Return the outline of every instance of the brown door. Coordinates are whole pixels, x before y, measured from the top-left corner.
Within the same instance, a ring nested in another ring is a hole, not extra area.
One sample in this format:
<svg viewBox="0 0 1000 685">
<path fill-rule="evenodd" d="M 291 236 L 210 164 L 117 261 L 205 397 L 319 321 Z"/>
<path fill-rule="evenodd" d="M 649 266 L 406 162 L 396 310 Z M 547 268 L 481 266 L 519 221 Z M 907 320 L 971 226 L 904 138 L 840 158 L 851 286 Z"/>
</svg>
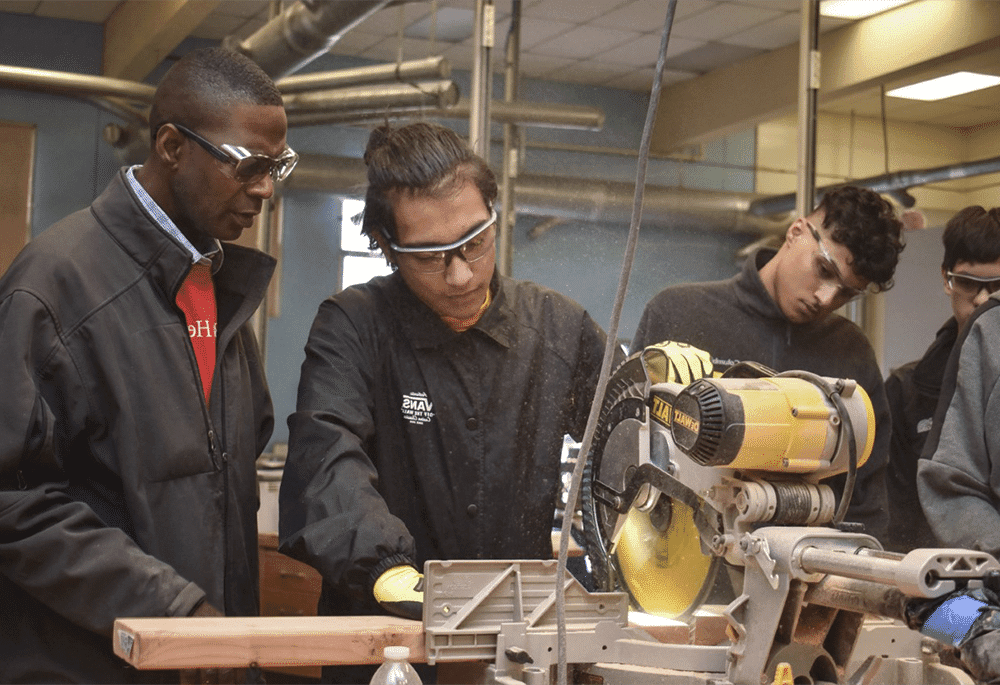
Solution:
<svg viewBox="0 0 1000 685">
<path fill-rule="evenodd" d="M 12 260 L 30 238 L 31 183 L 35 145 L 35 129 L 34 125 L 0 121 L 0 206 L 0 274 L 5 272 Z"/>
</svg>

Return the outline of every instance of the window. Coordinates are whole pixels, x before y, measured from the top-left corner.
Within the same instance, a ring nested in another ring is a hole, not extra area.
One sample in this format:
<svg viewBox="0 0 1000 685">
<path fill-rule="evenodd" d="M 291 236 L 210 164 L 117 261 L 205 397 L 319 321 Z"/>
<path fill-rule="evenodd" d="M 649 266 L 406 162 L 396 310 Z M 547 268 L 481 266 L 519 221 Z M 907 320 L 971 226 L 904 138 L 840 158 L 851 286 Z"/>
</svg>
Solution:
<svg viewBox="0 0 1000 685">
<path fill-rule="evenodd" d="M 359 224 L 353 219 L 362 212 L 365 203 L 361 200 L 348 198 L 343 200 L 341 218 L 341 232 L 342 270 L 341 289 L 360 283 L 364 283 L 374 277 L 391 273 L 391 269 L 380 252 L 369 250 L 369 238 L 361 233 Z"/>
</svg>

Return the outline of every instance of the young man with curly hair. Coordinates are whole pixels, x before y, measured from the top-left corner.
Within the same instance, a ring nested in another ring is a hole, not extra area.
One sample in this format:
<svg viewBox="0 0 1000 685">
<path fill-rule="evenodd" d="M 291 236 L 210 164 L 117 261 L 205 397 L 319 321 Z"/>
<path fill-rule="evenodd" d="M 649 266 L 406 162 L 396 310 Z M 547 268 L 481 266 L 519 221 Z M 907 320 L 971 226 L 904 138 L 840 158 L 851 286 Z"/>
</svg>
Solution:
<svg viewBox="0 0 1000 685">
<path fill-rule="evenodd" d="M 857 326 L 833 311 L 870 291 L 880 292 L 889 289 L 902 246 L 902 225 L 890 204 L 873 191 L 844 185 L 825 193 L 819 205 L 809 215 L 796 219 L 787 230 L 780 249 L 761 248 L 749 256 L 741 272 L 728 280 L 670 286 L 655 296 L 645 308 L 631 346 L 633 352 L 662 341 L 685 343 L 708 353 L 707 372 L 721 373 L 738 362 L 755 361 L 778 371 L 803 370 L 829 377 L 854 379 L 868 392 L 875 412 L 876 432 L 872 455 L 859 471 L 846 521 L 863 523 L 867 532 L 881 539 L 887 528 L 887 500 L 885 476 L 890 440 L 890 419 L 881 373 L 869 342 Z M 840 498 L 845 476 L 838 476 L 828 481 Z"/>
</svg>

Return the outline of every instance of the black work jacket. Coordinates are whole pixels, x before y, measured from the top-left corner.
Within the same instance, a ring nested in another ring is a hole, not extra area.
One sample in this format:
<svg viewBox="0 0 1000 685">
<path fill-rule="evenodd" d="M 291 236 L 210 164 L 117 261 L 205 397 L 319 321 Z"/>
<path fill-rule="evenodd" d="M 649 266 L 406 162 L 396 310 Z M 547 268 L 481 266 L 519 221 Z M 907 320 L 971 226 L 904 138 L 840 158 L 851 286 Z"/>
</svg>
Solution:
<svg viewBox="0 0 1000 685">
<path fill-rule="evenodd" d="M 308 339 L 295 412 L 289 419 L 290 444 L 280 492 L 280 549 L 320 570 L 325 583 L 321 611 L 332 613 L 378 613 L 370 601 L 371 582 L 388 566 L 409 562 L 421 569 L 427 559 L 552 558 L 552 529 L 564 434 L 582 437 L 603 358 L 605 335 L 581 307 L 558 293 L 533 284 L 494 276 L 492 303 L 479 322 L 462 334 L 451 330 L 407 288 L 399 273 L 339 292 L 321 305 Z"/>
<path fill-rule="evenodd" d="M 184 316 L 175 303 L 175 295 L 192 264 L 189 252 L 154 223 L 129 190 L 122 170 L 90 207 L 63 219 L 27 245 L 0 281 L 0 576 L 0 682 L 115 682 L 178 677 L 134 670 L 112 653 L 112 624 L 117 617 L 187 615 L 203 598 L 233 616 L 258 614 L 256 461 L 273 429 L 273 413 L 255 337 L 247 322 L 261 300 L 275 261 L 258 251 L 227 244 L 215 279 L 218 314 L 217 359 L 209 407 L 206 403 Z"/>
<path fill-rule="evenodd" d="M 957 322 L 952 316 L 939 330 L 934 341 L 921 358 L 892 370 L 885 383 L 892 419 L 893 430 L 887 479 L 890 507 L 890 526 L 886 547 L 892 550 L 906 552 L 919 547 L 935 547 L 937 543 L 925 516 L 919 500 L 916 483 L 918 462 L 932 428 L 946 366 L 958 336 Z"/>
</svg>

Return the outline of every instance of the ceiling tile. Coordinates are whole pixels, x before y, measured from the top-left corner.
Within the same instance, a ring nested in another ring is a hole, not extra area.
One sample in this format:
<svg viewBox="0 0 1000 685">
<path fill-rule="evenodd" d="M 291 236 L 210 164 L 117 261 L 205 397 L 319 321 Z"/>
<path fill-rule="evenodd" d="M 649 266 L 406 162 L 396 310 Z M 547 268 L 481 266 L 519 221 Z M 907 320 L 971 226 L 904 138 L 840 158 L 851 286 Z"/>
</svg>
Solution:
<svg viewBox="0 0 1000 685">
<path fill-rule="evenodd" d="M 428 14 L 428 3 L 402 3 L 397 5 L 392 5 L 380 10 L 367 18 L 356 27 L 369 33 L 386 34 L 398 34 L 401 22 L 404 29 Z"/>
<path fill-rule="evenodd" d="M 63 2 L 43 1 L 34 13 L 38 16 L 91 22 L 96 23 L 103 23 L 119 4 L 119 0 L 78 0 L 74 2 Z"/>
<path fill-rule="evenodd" d="M 655 66 L 659 52 L 661 39 L 661 34 L 646 34 L 634 40 L 599 54 L 600 61 L 626 64 L 637 66 Z M 702 41 L 697 41 L 674 36 L 670 36 L 667 48 L 667 59 L 671 57 L 696 48 L 706 44 Z"/>
<path fill-rule="evenodd" d="M 610 64 L 588 60 L 573 62 L 564 67 L 551 72 L 549 76 L 552 80 L 579 83 L 584 83 L 594 85 L 600 85 L 629 73 L 634 70 L 626 65 L 617 64 Z"/>
<path fill-rule="evenodd" d="M 655 69 L 638 69 L 627 73 L 616 79 L 614 84 L 605 84 L 615 87 L 635 91 L 650 92 L 653 79 L 655 75 Z M 693 78 L 696 74 L 685 72 L 665 70 L 662 76 L 662 85 L 665 87 L 673 83 Z"/>
<path fill-rule="evenodd" d="M 746 59 L 763 51 L 758 49 L 721 43 L 710 42 L 702 46 L 668 59 L 665 66 L 673 70 L 686 71 L 704 74 L 726 65 Z"/>
<path fill-rule="evenodd" d="M 783 12 L 746 5 L 722 3 L 690 17 L 675 22 L 671 33 L 685 37 L 709 41 L 718 40 L 755 26 L 778 18 Z"/>
<path fill-rule="evenodd" d="M 607 13 L 622 4 L 624 0 L 588 0 L 584 3 L 579 0 L 540 0 L 528 8 L 527 13 L 533 17 L 552 20 L 563 20 L 570 19 L 577 23 L 585 23 L 596 17 Z"/>
<path fill-rule="evenodd" d="M 522 75 L 530 78 L 541 78 L 556 70 L 574 62 L 574 60 L 563 58 L 531 53 L 522 53 L 520 60 L 520 66 Z"/>
<path fill-rule="evenodd" d="M 574 58 L 586 58 L 635 39 L 641 35 L 635 32 L 590 26 L 580 26 L 556 37 L 538 44 L 533 48 L 533 52 Z"/>
<path fill-rule="evenodd" d="M 354 30 L 347 33 L 340 37 L 338 41 L 333 44 L 329 50 L 330 53 L 340 55 L 355 56 L 360 54 L 377 43 L 383 41 L 391 39 L 390 38 L 358 30 Z M 395 40 L 394 35 L 391 40 Z"/>
<path fill-rule="evenodd" d="M 530 49 L 542 42 L 572 29 L 574 25 L 569 23 L 522 17 L 520 36 L 521 49 Z"/>
<path fill-rule="evenodd" d="M 660 32 L 665 21 L 667 2 L 644 0 L 631 0 L 611 11 L 594 19 L 590 23 L 594 25 L 629 30 L 649 30 L 656 28 Z"/>
<path fill-rule="evenodd" d="M 435 41 L 458 43 L 473 36 L 475 27 L 475 12 L 467 8 L 442 7 L 436 12 L 429 13 L 419 20 L 409 25 L 404 33 L 408 37 L 428 40 L 433 36 Z"/>
<path fill-rule="evenodd" d="M 724 40 L 727 43 L 769 50 L 779 48 L 793 43 L 798 44 L 800 29 L 800 22 L 798 14 L 784 14 L 772 20 L 729 36 Z"/>
<path fill-rule="evenodd" d="M 798 14 L 801 8 L 802 4 L 801 0 L 722 0 L 733 4 L 742 4 L 766 8 L 772 10 L 778 10 Z"/>
<path fill-rule="evenodd" d="M 674 18 L 675 23 L 687 17 L 695 15 L 717 6 L 721 3 L 716 0 L 677 0 Z M 663 5 L 663 9 L 664 19 L 667 5 L 666 0 L 655 0 Z M 662 24 L 664 20 L 658 22 Z"/>
</svg>

